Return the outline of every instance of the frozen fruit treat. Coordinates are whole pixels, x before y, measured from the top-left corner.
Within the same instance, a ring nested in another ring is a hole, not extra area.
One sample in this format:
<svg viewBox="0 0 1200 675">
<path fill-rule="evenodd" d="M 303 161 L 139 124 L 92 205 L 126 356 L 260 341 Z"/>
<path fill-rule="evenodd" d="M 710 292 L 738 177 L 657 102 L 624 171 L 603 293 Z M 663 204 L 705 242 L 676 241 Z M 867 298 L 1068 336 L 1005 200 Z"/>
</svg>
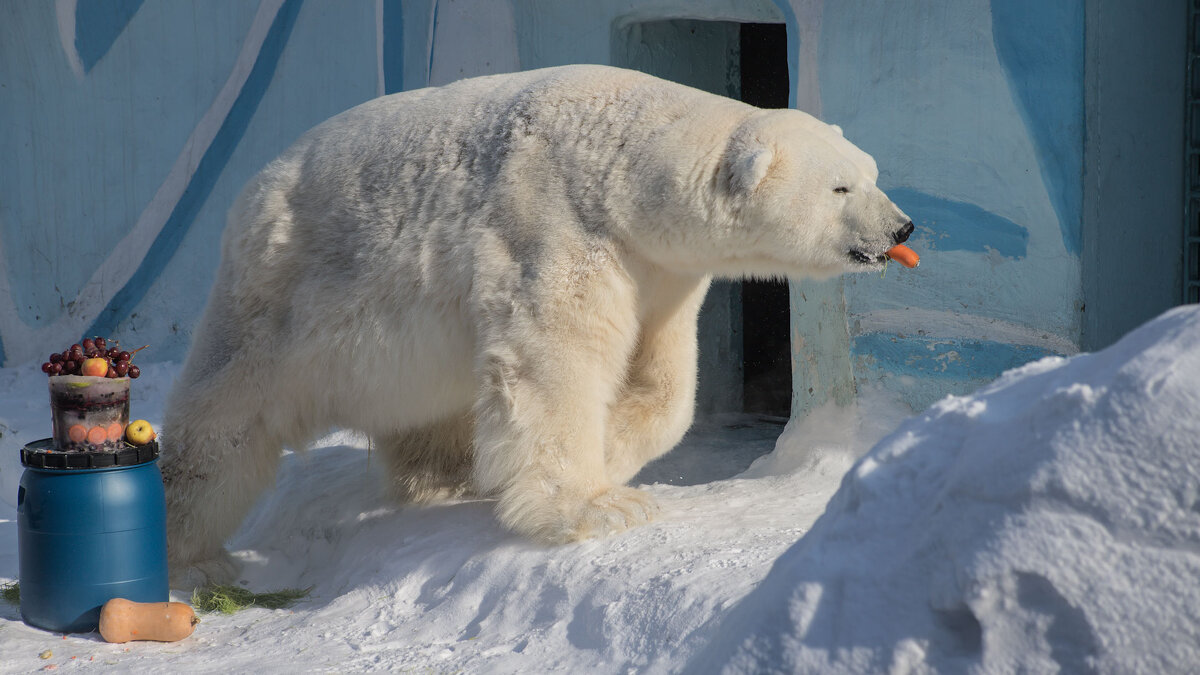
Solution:
<svg viewBox="0 0 1200 675">
<path fill-rule="evenodd" d="M 51 354 L 41 369 L 48 375 L 53 425 L 54 449 L 60 451 L 112 451 L 127 447 L 124 431 L 129 421 L 129 402 L 130 380 L 140 376 L 140 369 L 131 363 L 133 356 L 144 347 L 130 351 L 123 350 L 115 340 L 98 337 L 85 339 L 61 352 Z"/>
<path fill-rule="evenodd" d="M 110 429 L 124 429 L 129 417 L 129 379 L 67 375 L 51 377 L 49 383 L 55 445 L 57 450 L 78 451 L 113 450 L 125 447 L 121 433 L 110 433 Z"/>
</svg>

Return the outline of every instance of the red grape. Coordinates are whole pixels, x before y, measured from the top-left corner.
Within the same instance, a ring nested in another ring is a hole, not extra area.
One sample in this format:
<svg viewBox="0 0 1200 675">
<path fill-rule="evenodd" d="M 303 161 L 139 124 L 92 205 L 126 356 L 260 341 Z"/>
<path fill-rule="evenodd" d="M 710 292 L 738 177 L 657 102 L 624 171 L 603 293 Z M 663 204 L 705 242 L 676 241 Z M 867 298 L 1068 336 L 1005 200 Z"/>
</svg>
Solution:
<svg viewBox="0 0 1200 675">
<path fill-rule="evenodd" d="M 131 359 L 140 349 L 131 352 L 122 350 L 118 341 L 103 337 L 93 336 L 82 340 L 63 351 L 50 354 L 48 361 L 42 364 L 42 371 L 50 376 L 63 375 L 80 375 L 84 359 L 95 358 L 104 359 L 109 363 L 105 377 L 127 377 L 136 378 L 140 376 L 140 368 L 131 365 Z"/>
</svg>

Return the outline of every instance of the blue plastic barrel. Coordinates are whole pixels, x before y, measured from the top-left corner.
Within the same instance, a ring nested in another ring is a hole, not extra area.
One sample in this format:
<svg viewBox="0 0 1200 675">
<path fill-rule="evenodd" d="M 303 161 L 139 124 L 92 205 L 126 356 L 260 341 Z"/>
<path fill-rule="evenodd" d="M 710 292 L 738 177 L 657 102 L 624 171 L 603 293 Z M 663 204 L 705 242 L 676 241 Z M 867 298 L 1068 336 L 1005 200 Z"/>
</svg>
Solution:
<svg viewBox="0 0 1200 675">
<path fill-rule="evenodd" d="M 87 632 L 97 630 L 101 605 L 115 597 L 141 602 L 161 602 L 169 600 L 165 528 L 166 516 L 163 480 L 157 464 L 157 442 L 113 452 L 55 452 L 52 438 L 26 445 L 20 453 L 24 470 L 18 490 L 18 527 L 20 606 L 23 621 L 32 626 L 56 632 Z"/>
</svg>

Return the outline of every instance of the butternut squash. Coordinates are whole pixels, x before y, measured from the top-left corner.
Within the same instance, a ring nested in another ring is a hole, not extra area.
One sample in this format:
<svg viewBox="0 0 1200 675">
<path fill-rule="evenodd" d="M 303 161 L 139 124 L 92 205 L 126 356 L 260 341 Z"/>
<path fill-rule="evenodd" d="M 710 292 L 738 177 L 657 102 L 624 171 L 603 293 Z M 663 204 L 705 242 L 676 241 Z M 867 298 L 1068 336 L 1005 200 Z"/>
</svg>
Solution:
<svg viewBox="0 0 1200 675">
<path fill-rule="evenodd" d="M 190 635 L 199 621 L 193 609 L 187 603 L 173 602 L 140 603 L 120 598 L 114 598 L 102 605 L 99 622 L 99 631 L 104 640 L 111 643 L 124 643 L 133 640 L 147 640 L 169 642 L 180 640 Z"/>
</svg>

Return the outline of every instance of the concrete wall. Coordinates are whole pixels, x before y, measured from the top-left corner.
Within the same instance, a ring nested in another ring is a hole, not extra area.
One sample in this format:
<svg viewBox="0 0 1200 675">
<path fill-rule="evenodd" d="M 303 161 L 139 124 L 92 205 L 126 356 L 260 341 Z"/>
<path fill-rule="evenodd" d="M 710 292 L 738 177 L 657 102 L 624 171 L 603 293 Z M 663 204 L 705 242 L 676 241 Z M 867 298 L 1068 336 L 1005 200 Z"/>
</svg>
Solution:
<svg viewBox="0 0 1200 675">
<path fill-rule="evenodd" d="M 1147 11 L 1138 0 L 961 0 L 951 3 L 867 0 L 850 5 L 813 0 L 601 0 L 579 4 L 547 0 L 289 0 L 182 2 L 59 0 L 3 5 L 0 27 L 0 192 L 0 347 L 4 364 L 25 363 L 84 334 L 109 334 L 153 346 L 153 358 L 181 358 L 212 281 L 224 213 L 245 180 L 311 125 L 375 95 L 483 74 L 578 62 L 615 63 L 641 26 L 665 20 L 781 22 L 787 24 L 793 105 L 841 125 L 849 138 L 878 159 L 881 185 L 915 219 L 921 268 L 792 286 L 795 412 L 870 385 L 901 392 L 918 409 L 944 394 L 968 390 L 1027 360 L 1101 345 L 1178 299 L 1182 184 L 1181 99 L 1184 0 L 1170 0 Z M 698 64 L 667 59 L 657 67 L 686 73 Z"/>
</svg>

